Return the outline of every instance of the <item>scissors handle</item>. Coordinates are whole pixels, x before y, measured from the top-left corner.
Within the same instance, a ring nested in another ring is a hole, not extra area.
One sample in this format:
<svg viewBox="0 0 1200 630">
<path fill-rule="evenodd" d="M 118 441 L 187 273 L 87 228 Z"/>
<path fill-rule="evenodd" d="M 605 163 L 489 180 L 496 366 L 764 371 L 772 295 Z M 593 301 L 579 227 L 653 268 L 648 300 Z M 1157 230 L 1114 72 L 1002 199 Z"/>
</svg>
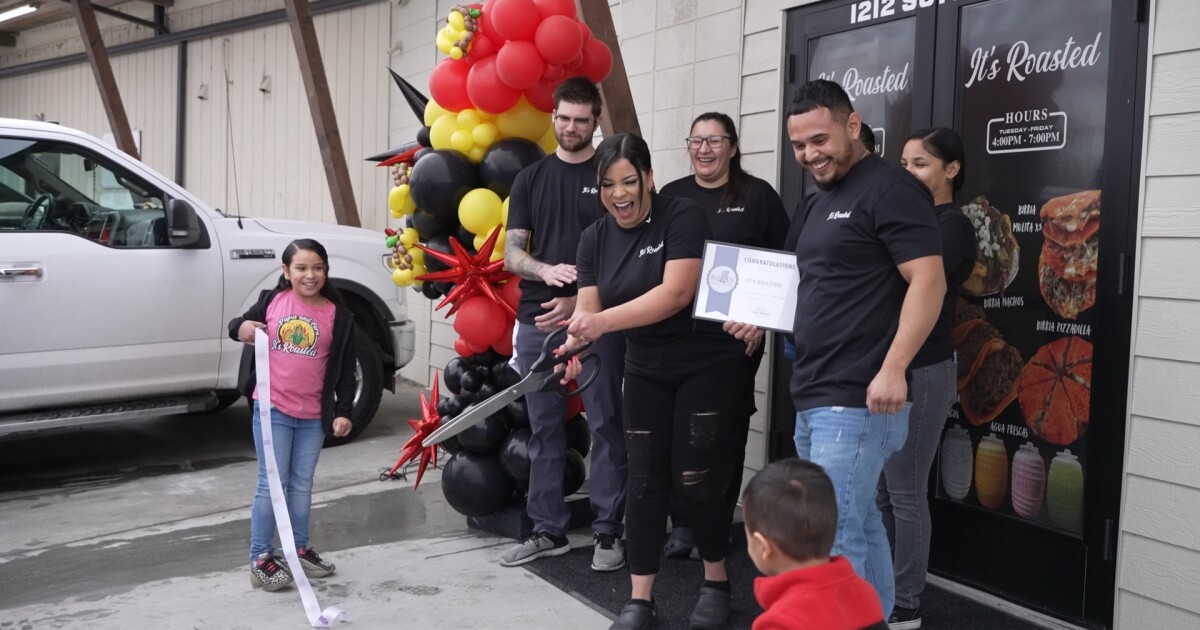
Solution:
<svg viewBox="0 0 1200 630">
<path fill-rule="evenodd" d="M 560 356 L 554 355 L 554 350 L 567 341 L 567 326 L 562 326 L 552 331 L 544 340 L 539 357 L 530 369 L 531 373 L 542 372 L 546 373 L 538 389 L 543 392 L 555 391 L 560 395 L 567 397 L 577 396 L 590 386 L 595 379 L 599 372 L 599 366 L 593 369 L 588 379 L 573 392 L 566 392 L 559 382 L 561 377 L 555 367 L 565 364 L 573 358 L 589 350 L 592 346 L 592 342 L 586 342 L 568 351 Z M 582 357 L 582 362 L 594 361 L 599 362 L 599 355 L 590 354 Z"/>
</svg>

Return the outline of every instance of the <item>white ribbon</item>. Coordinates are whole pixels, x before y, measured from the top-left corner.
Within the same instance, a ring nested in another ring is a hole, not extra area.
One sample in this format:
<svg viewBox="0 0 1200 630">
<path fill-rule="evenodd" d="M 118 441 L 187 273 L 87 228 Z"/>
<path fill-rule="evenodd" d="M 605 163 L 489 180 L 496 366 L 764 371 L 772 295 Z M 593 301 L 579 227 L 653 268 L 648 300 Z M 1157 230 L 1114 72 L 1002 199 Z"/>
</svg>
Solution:
<svg viewBox="0 0 1200 630">
<path fill-rule="evenodd" d="M 285 556 L 299 592 L 310 624 L 315 628 L 330 628 L 335 621 L 350 621 L 349 613 L 339 607 L 331 606 L 323 610 L 319 607 L 315 594 L 299 560 L 274 452 L 271 425 L 271 398 L 268 337 L 262 329 L 255 329 L 255 364 L 256 368 L 261 432 L 264 457 L 275 521 Z"/>
</svg>

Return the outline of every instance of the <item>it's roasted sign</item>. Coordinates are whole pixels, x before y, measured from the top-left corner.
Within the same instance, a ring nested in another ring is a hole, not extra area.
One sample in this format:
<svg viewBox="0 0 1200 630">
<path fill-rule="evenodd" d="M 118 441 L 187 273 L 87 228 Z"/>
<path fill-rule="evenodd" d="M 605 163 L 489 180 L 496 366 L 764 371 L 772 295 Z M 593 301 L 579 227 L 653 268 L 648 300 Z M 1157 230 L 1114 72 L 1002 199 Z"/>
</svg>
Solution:
<svg viewBox="0 0 1200 630">
<path fill-rule="evenodd" d="M 963 86 L 968 88 L 977 83 L 994 80 L 1003 76 L 1006 81 L 1024 81 L 1029 77 L 1036 74 L 1059 72 L 1070 69 L 1094 66 L 1100 60 L 1102 32 L 1097 32 L 1093 42 L 1082 47 L 1070 36 L 1061 47 L 1045 50 L 1035 50 L 1024 40 L 1018 41 L 1010 46 L 1003 62 L 996 56 L 997 46 L 975 48 L 970 57 L 970 75 Z"/>
<path fill-rule="evenodd" d="M 847 68 L 841 78 L 837 77 L 835 72 L 824 72 L 818 73 L 817 78 L 837 82 L 845 89 L 851 101 L 855 101 L 862 96 L 877 95 L 898 92 L 906 92 L 909 85 L 909 74 L 910 64 L 906 62 L 901 70 L 895 71 L 888 64 L 879 74 L 864 74 L 856 67 Z"/>
</svg>

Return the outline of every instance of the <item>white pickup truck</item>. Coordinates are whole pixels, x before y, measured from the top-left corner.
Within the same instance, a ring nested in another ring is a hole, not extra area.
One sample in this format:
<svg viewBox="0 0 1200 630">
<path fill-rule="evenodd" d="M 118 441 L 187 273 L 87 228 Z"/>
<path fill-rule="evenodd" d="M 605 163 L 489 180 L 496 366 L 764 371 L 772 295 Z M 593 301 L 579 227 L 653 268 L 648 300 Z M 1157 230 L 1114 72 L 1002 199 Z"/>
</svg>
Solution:
<svg viewBox="0 0 1200 630">
<path fill-rule="evenodd" d="M 242 345 L 228 338 L 226 324 L 256 301 L 261 291 L 277 284 L 284 246 L 297 237 L 316 238 L 329 252 L 332 281 L 355 313 L 359 385 L 354 408 L 356 432 L 376 413 L 383 389 L 394 389 L 396 372 L 413 357 L 414 331 L 401 289 L 392 282 L 388 261 L 391 254 L 380 235 L 364 229 L 296 221 L 232 217 L 215 210 L 149 167 L 92 136 L 54 124 L 0 118 L 0 436 L 144 416 L 217 410 L 234 402 Z"/>
</svg>

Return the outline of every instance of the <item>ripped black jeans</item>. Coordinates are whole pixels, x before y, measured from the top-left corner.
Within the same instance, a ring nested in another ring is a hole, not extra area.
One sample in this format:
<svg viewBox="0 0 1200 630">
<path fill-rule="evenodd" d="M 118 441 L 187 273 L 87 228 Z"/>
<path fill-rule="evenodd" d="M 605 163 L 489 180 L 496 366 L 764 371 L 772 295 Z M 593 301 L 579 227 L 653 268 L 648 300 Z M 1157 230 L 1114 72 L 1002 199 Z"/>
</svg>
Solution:
<svg viewBox="0 0 1200 630">
<path fill-rule="evenodd" d="M 694 373 L 651 377 L 627 373 L 624 385 L 624 410 L 628 463 L 628 491 L 626 521 L 629 571 L 636 575 L 657 574 L 665 538 L 666 519 L 672 495 L 683 501 L 683 508 L 703 559 L 712 562 L 723 560 L 729 552 L 730 530 L 725 494 L 732 479 L 736 463 L 742 460 L 734 450 L 744 447 L 744 441 L 733 439 L 738 419 L 745 414 L 745 401 L 738 393 L 746 363 L 741 357 Z"/>
</svg>

